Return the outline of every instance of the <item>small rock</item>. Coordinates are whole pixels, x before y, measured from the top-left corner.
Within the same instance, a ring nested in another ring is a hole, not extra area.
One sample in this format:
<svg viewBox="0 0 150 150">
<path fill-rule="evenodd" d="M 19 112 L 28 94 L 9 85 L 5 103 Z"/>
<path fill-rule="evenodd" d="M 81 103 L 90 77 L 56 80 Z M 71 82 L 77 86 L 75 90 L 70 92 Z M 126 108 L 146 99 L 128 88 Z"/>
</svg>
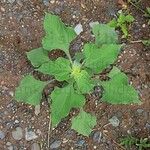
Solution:
<svg viewBox="0 0 150 150">
<path fill-rule="evenodd" d="M 96 131 L 93 135 L 93 140 L 94 142 L 98 142 L 99 143 L 100 142 L 102 137 L 102 133 L 100 131 Z"/>
<path fill-rule="evenodd" d="M 115 116 L 113 116 L 113 117 L 109 119 L 110 124 L 112 124 L 112 126 L 117 127 L 118 127 L 120 123 L 119 119 Z"/>
<path fill-rule="evenodd" d="M 150 130 L 150 124 L 148 123 L 146 123 L 145 127 Z"/>
<path fill-rule="evenodd" d="M 8 150 L 14 150 L 14 148 L 11 144 L 11 146 L 7 147 Z"/>
<path fill-rule="evenodd" d="M 19 124 L 19 120 L 15 120 L 14 122 L 15 124 Z"/>
<path fill-rule="evenodd" d="M 49 6 L 49 0 L 43 0 L 43 2 L 45 6 Z"/>
<path fill-rule="evenodd" d="M 55 149 L 60 147 L 61 143 L 61 141 L 60 140 L 56 140 L 50 145 L 50 149 Z"/>
<path fill-rule="evenodd" d="M 13 132 L 12 130 L 12 137 L 16 140 L 21 140 L 23 136 L 23 131 L 21 127 L 17 127 Z"/>
<path fill-rule="evenodd" d="M 31 146 L 31 150 L 40 150 L 40 147 L 38 143 L 33 143 Z"/>
<path fill-rule="evenodd" d="M 79 147 L 83 147 L 84 143 L 85 145 L 85 140 L 81 139 L 79 139 L 76 143 L 75 145 Z"/>
<path fill-rule="evenodd" d="M 38 115 L 40 114 L 40 105 L 36 105 L 35 108 L 35 114 Z"/>
<path fill-rule="evenodd" d="M 137 109 L 137 112 L 140 114 L 142 114 L 144 110 L 142 109 Z"/>
<path fill-rule="evenodd" d="M 6 145 L 8 146 L 13 145 L 9 142 L 7 142 Z"/>
<path fill-rule="evenodd" d="M 1 11 L 4 12 L 5 12 L 5 8 L 1 7 Z"/>
<path fill-rule="evenodd" d="M 13 2 L 14 4 L 15 0 L 8 0 L 8 2 L 12 4 Z"/>
<path fill-rule="evenodd" d="M 95 25 L 99 24 L 99 22 L 97 21 L 95 22 L 90 22 L 89 24 L 91 28 Z"/>
<path fill-rule="evenodd" d="M 39 137 L 34 133 L 36 132 L 34 132 L 30 130 L 30 132 L 26 127 L 25 132 L 25 139 L 28 141 L 34 140 L 35 139 Z"/>
<path fill-rule="evenodd" d="M 4 132 L 0 130 L 0 140 L 2 140 L 6 137 L 5 136 Z"/>
<path fill-rule="evenodd" d="M 80 24 L 76 25 L 76 27 L 74 29 L 77 35 L 79 35 L 82 31 L 83 33 L 83 28 L 81 24 Z"/>
<path fill-rule="evenodd" d="M 12 91 L 10 91 L 9 94 L 12 98 L 14 96 L 14 92 Z"/>
</svg>

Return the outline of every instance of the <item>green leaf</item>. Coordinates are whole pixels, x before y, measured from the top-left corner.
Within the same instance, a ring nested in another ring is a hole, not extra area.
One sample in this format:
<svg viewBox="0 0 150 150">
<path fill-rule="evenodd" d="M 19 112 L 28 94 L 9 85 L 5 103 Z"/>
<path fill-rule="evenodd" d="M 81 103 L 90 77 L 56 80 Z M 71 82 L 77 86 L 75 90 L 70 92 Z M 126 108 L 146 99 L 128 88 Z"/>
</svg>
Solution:
<svg viewBox="0 0 150 150">
<path fill-rule="evenodd" d="M 69 85 L 63 88 L 55 88 L 51 95 L 52 102 L 51 107 L 52 124 L 53 127 L 57 125 L 61 120 L 61 119 L 66 117 L 69 113 L 72 107 L 73 108 L 81 108 L 85 103 L 85 99 L 83 95 L 79 94 L 76 93 L 73 87 L 73 85 Z"/>
<path fill-rule="evenodd" d="M 141 103 L 141 100 L 140 102 L 139 97 L 137 91 L 130 85 L 129 85 L 127 76 L 123 73 L 119 71 L 118 71 L 115 66 L 109 74 L 109 78 L 110 77 L 112 78 L 108 81 L 102 82 L 102 85 L 104 89 L 104 91 L 102 99 L 104 101 L 113 104 L 124 104 L 137 103 Z"/>
<path fill-rule="evenodd" d="M 92 31 L 95 36 L 95 42 L 98 47 L 99 47 L 103 44 L 113 44 L 117 42 L 118 41 L 118 37 L 117 34 L 113 28 L 108 25 L 104 24 L 96 24 L 98 25 L 94 25 L 92 28 Z"/>
<path fill-rule="evenodd" d="M 36 105 L 40 104 L 40 101 L 42 97 L 42 92 L 44 87 L 46 86 L 47 82 L 43 82 L 35 79 L 33 76 L 29 75 L 28 75 L 24 77 L 21 82 L 19 86 L 19 87 L 16 88 L 15 97 L 16 100 L 22 102 L 27 103 L 32 105 Z"/>
<path fill-rule="evenodd" d="M 58 16 L 47 13 L 46 13 L 44 21 L 44 29 L 46 33 L 46 35 L 43 39 L 42 42 L 43 48 L 49 51 L 53 50 L 54 49 L 60 49 L 64 51 L 64 52 L 68 54 L 69 48 L 69 46 L 72 40 L 74 40 L 76 38 L 76 34 L 73 28 L 69 27 L 66 27 L 59 17 Z"/>
<path fill-rule="evenodd" d="M 128 36 L 128 29 L 126 24 L 123 24 L 120 26 L 125 38 Z"/>
<path fill-rule="evenodd" d="M 88 135 L 92 132 L 92 128 L 96 125 L 96 117 L 91 115 L 91 114 L 84 112 L 86 111 L 81 111 L 76 117 L 72 119 L 72 126 L 71 128 L 75 130 L 79 133 L 85 136 L 90 136 Z"/>
<path fill-rule="evenodd" d="M 84 54 L 81 52 L 77 52 L 74 57 L 75 61 L 78 62 L 79 62 L 84 59 Z"/>
<path fill-rule="evenodd" d="M 34 49 L 29 52 L 25 53 L 27 54 L 27 58 L 29 59 L 31 63 L 34 67 L 38 67 L 44 63 L 49 61 L 48 52 L 46 51 L 42 48 L 36 48 L 38 49 Z"/>
<path fill-rule="evenodd" d="M 90 75 L 84 70 L 82 70 L 78 75 L 74 76 L 74 78 L 77 84 L 77 86 L 79 90 L 80 92 L 81 90 L 81 93 L 84 93 L 82 94 L 90 92 L 93 88 L 94 86 L 92 83 L 91 78 L 90 80 Z"/>
<path fill-rule="evenodd" d="M 108 24 L 110 27 L 117 28 L 117 20 L 116 19 L 112 19 Z"/>
<path fill-rule="evenodd" d="M 62 81 L 67 80 L 70 78 L 71 70 L 71 68 L 69 60 L 61 57 L 58 58 L 58 59 L 54 61 L 50 61 L 44 64 L 40 67 L 37 70 L 45 74 L 47 74 L 55 76 L 55 77 L 58 81 Z"/>
<path fill-rule="evenodd" d="M 126 22 L 126 16 L 122 13 L 121 13 L 118 18 L 117 21 L 120 26 Z"/>
<path fill-rule="evenodd" d="M 145 46 L 149 47 L 150 45 L 150 39 L 146 40 L 142 40 L 142 42 Z"/>
<path fill-rule="evenodd" d="M 134 21 L 135 20 L 133 16 L 131 15 L 127 15 L 125 18 L 126 22 L 130 23 Z"/>
<path fill-rule="evenodd" d="M 120 51 L 121 45 L 113 44 L 102 45 L 101 49 L 100 47 L 99 49 L 95 44 L 85 44 L 84 48 L 84 52 L 83 50 L 85 57 L 85 66 L 93 70 L 94 73 L 98 73 L 102 71 L 111 64 L 113 64 L 115 60 L 116 60 L 118 55 Z"/>
</svg>

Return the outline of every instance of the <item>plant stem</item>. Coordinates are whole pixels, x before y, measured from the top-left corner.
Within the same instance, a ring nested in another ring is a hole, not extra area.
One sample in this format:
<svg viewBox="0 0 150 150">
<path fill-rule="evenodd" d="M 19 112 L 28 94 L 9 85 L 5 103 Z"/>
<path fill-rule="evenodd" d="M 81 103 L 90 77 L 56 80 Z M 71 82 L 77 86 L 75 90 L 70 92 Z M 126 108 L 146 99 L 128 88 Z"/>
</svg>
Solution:
<svg viewBox="0 0 150 150">
<path fill-rule="evenodd" d="M 69 60 L 71 63 L 72 65 L 73 63 L 71 56 L 69 52 L 66 53 L 66 54 L 69 59 Z"/>
<path fill-rule="evenodd" d="M 48 149 L 50 146 L 50 139 L 51 127 L 51 114 L 49 120 L 48 135 Z"/>
<path fill-rule="evenodd" d="M 48 81 L 48 85 L 49 84 L 53 82 L 57 80 L 55 79 L 51 79 L 53 80 Z"/>
<path fill-rule="evenodd" d="M 142 43 L 142 40 L 138 40 L 136 41 L 128 41 L 131 43 Z"/>
</svg>

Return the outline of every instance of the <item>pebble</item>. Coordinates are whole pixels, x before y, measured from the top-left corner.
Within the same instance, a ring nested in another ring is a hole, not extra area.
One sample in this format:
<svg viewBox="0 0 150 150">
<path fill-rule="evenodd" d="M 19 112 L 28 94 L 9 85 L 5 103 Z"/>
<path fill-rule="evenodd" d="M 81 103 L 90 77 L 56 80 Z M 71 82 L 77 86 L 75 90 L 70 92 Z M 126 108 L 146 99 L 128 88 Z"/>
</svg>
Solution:
<svg viewBox="0 0 150 150">
<path fill-rule="evenodd" d="M 109 119 L 110 124 L 115 127 L 118 127 L 120 123 L 119 119 L 115 116 L 113 116 L 113 117 Z"/>
<path fill-rule="evenodd" d="M 14 150 L 14 148 L 11 144 L 11 146 L 7 147 L 8 150 Z"/>
<path fill-rule="evenodd" d="M 146 123 L 145 127 L 148 129 L 150 129 L 150 124 L 148 123 Z"/>
<path fill-rule="evenodd" d="M 36 133 L 32 131 L 27 129 L 26 127 L 25 132 L 25 139 L 28 141 L 34 140 L 35 139 L 39 137 L 35 134 Z"/>
<path fill-rule="evenodd" d="M 76 143 L 75 145 L 79 147 L 83 147 L 84 143 L 85 145 L 85 140 L 81 139 L 79 139 Z"/>
<path fill-rule="evenodd" d="M 99 24 L 99 22 L 97 21 L 95 22 L 90 22 L 89 24 L 91 28 L 95 25 Z"/>
<path fill-rule="evenodd" d="M 49 6 L 49 0 L 43 0 L 43 2 L 45 6 Z"/>
<path fill-rule="evenodd" d="M 4 132 L 0 130 L 0 140 L 2 140 L 6 137 L 5 136 Z"/>
<path fill-rule="evenodd" d="M 93 135 L 93 140 L 94 142 L 98 142 L 99 143 L 101 141 L 102 137 L 102 133 L 100 131 L 96 131 Z"/>
<path fill-rule="evenodd" d="M 8 2 L 12 4 L 13 2 L 14 4 L 15 0 L 8 0 Z"/>
<path fill-rule="evenodd" d="M 74 29 L 77 35 L 79 35 L 82 31 L 83 33 L 83 28 L 81 24 L 80 23 L 77 25 L 76 26 Z"/>
<path fill-rule="evenodd" d="M 137 109 L 137 112 L 140 114 L 142 114 L 144 110 L 142 109 Z"/>
<path fill-rule="evenodd" d="M 38 143 L 33 143 L 31 146 L 31 150 L 40 150 L 40 147 Z"/>
<path fill-rule="evenodd" d="M 12 137 L 16 140 L 21 140 L 23 137 L 23 131 L 21 127 L 17 127 L 13 132 L 12 130 Z"/>
<path fill-rule="evenodd" d="M 37 115 L 37 117 L 40 113 L 40 105 L 36 105 L 35 108 L 35 115 Z"/>
<path fill-rule="evenodd" d="M 60 140 L 56 140 L 50 145 L 50 149 L 56 149 L 60 147 L 61 143 L 61 141 Z"/>
</svg>

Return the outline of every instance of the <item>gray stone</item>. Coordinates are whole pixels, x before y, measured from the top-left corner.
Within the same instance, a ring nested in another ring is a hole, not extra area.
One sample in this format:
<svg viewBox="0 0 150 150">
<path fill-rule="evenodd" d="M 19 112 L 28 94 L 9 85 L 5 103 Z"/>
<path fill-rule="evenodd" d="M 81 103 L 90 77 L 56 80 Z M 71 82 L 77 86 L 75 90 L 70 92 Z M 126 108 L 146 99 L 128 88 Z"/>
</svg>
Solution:
<svg viewBox="0 0 150 150">
<path fill-rule="evenodd" d="M 5 137 L 5 133 L 4 132 L 0 130 L 0 140 L 3 140 Z"/>
<path fill-rule="evenodd" d="M 23 137 L 23 131 L 21 127 L 17 127 L 13 132 L 12 130 L 12 137 L 16 140 L 21 140 Z"/>
<path fill-rule="evenodd" d="M 81 139 L 79 139 L 76 143 L 75 145 L 79 147 L 83 147 L 85 143 L 85 140 Z"/>
<path fill-rule="evenodd" d="M 36 133 L 32 131 L 27 129 L 26 127 L 25 132 L 25 139 L 28 141 L 34 140 L 35 139 L 39 137 L 35 134 Z"/>
<path fill-rule="evenodd" d="M 13 2 L 14 4 L 15 0 L 8 0 L 8 2 L 12 4 Z"/>
<path fill-rule="evenodd" d="M 109 119 L 110 124 L 115 127 L 118 127 L 120 123 L 119 119 L 115 116 L 113 116 L 113 117 Z"/>
<path fill-rule="evenodd" d="M 35 108 L 35 114 L 38 115 L 40 114 L 40 105 L 36 105 Z"/>
<path fill-rule="evenodd" d="M 8 146 L 13 145 L 9 142 L 7 142 L 6 145 Z"/>
<path fill-rule="evenodd" d="M 83 28 L 81 24 L 80 23 L 77 25 L 76 26 L 74 29 L 77 35 L 79 35 L 82 31 L 83 33 Z"/>
<path fill-rule="evenodd" d="M 142 114 L 144 110 L 142 109 L 137 109 L 137 112 L 140 114 Z"/>
<path fill-rule="evenodd" d="M 102 137 L 102 133 L 100 131 L 96 131 L 93 135 L 93 140 L 94 142 L 98 142 L 99 143 L 101 141 Z"/>
<path fill-rule="evenodd" d="M 31 146 L 31 150 L 40 150 L 40 147 L 38 143 L 33 143 Z"/>
<path fill-rule="evenodd" d="M 148 123 L 146 123 L 145 127 L 150 130 L 150 124 Z"/>
<path fill-rule="evenodd" d="M 8 150 L 14 150 L 14 148 L 11 144 L 11 146 L 7 147 Z"/>
<path fill-rule="evenodd" d="M 43 0 L 43 2 L 45 6 L 49 6 L 49 0 Z"/>
<path fill-rule="evenodd" d="M 60 140 L 56 140 L 50 145 L 50 149 L 55 149 L 60 147 L 61 143 L 61 141 Z"/>
</svg>

